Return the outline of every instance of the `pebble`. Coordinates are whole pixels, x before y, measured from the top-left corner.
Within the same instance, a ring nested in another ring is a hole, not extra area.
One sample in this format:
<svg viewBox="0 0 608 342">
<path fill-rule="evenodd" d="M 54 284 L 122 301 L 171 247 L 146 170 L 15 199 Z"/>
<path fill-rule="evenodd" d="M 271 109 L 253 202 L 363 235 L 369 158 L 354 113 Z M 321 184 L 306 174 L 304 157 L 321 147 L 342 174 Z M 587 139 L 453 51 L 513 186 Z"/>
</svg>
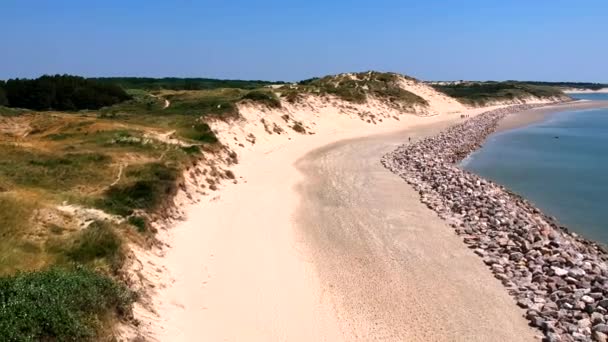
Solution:
<svg viewBox="0 0 608 342">
<path fill-rule="evenodd" d="M 383 165 L 413 186 L 418 192 L 423 203 L 448 222 L 463 237 L 463 241 L 481 258 L 495 277 L 507 287 L 531 324 L 543 331 L 546 341 L 606 341 L 608 332 L 605 316 L 608 310 L 608 255 L 604 247 L 569 231 L 526 200 L 503 187 L 459 168 L 458 164 L 471 153 L 478 149 L 489 135 L 495 131 L 499 121 L 507 115 L 537 106 L 525 104 L 491 110 L 450 128 L 436 136 L 399 147 L 382 158 Z"/>
</svg>

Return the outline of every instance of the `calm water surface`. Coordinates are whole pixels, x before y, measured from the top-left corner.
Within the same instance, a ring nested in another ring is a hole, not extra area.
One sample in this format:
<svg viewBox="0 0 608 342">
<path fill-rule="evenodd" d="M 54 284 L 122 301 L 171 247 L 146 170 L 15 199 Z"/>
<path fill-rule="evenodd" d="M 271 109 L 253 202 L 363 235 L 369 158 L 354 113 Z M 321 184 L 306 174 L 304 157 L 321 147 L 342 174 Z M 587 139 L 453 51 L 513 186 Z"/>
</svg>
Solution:
<svg viewBox="0 0 608 342">
<path fill-rule="evenodd" d="M 483 148 L 476 152 L 461 164 L 465 169 L 504 185 L 527 198 L 548 214 L 557 217 L 561 223 L 582 235 L 608 244 L 608 109 L 589 110 L 564 112 L 551 115 L 546 121 L 522 128 L 496 134 L 489 137 Z M 608 101 L 608 94 L 570 94 L 578 98 Z"/>
</svg>

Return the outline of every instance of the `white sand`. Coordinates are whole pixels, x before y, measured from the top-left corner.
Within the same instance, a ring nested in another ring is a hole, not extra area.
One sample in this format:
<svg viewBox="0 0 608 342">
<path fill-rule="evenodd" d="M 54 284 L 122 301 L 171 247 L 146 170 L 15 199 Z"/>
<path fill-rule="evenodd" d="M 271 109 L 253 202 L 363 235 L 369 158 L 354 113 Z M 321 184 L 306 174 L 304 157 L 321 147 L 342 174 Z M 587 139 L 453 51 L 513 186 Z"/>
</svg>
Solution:
<svg viewBox="0 0 608 342">
<path fill-rule="evenodd" d="M 333 101 L 328 102 L 312 97 L 307 99 L 306 105 L 286 105 L 284 109 L 271 111 L 251 106 L 242 106 L 241 111 L 245 119 L 238 124 L 228 125 L 221 123 L 215 125 L 222 140 L 238 152 L 240 162 L 233 169 L 240 183 L 226 185 L 200 202 L 183 208 L 187 215 L 187 220 L 159 233 L 159 238 L 168 244 L 161 257 L 139 252 L 142 271 L 157 287 L 153 297 L 153 314 L 137 306 L 136 315 L 142 322 L 142 330 L 148 338 L 161 341 L 292 341 L 393 340 L 396 335 L 386 336 L 372 333 L 378 321 L 353 318 L 354 313 L 342 307 L 336 297 L 341 288 L 352 288 L 352 284 L 327 283 L 327 270 L 317 256 L 316 248 L 303 233 L 307 228 L 305 221 L 295 220 L 306 196 L 296 188 L 306 180 L 295 164 L 299 159 L 316 149 L 338 141 L 436 124 L 440 126 L 459 121 L 459 114 L 466 111 L 461 105 L 423 85 L 408 85 L 432 104 L 428 111 L 419 110 L 420 116 L 400 113 L 374 101 L 367 105 L 359 106 Z M 470 272 L 463 273 L 472 277 L 471 283 L 489 282 L 487 294 L 501 293 L 499 299 L 487 298 L 487 302 L 474 304 L 473 315 L 464 315 L 466 336 L 475 336 L 475 322 L 470 319 L 484 313 L 484 307 L 495 316 L 505 312 L 504 318 L 516 320 L 500 327 L 505 322 L 496 322 L 494 327 L 487 327 L 487 320 L 482 320 L 479 337 L 487 337 L 489 332 L 511 328 L 517 335 L 512 340 L 525 340 L 531 336 L 523 320 L 517 321 L 516 306 L 508 301 L 489 271 L 480 273 L 481 265 L 473 265 Z M 464 263 L 479 262 L 462 244 L 455 244 L 449 243 L 432 244 L 424 243 L 417 247 L 433 259 L 418 266 L 410 265 L 418 274 L 434 271 L 419 268 L 440 265 L 448 261 L 440 253 L 434 258 L 437 247 L 461 248 L 453 253 L 466 255 Z M 428 336 L 427 325 L 421 325 L 416 331 L 416 317 L 398 317 L 394 321 L 384 320 L 380 323 L 400 331 L 405 327 L 413 330 L 408 336 Z M 434 217 L 435 228 L 445 228 L 432 212 L 423 210 L 417 213 L 420 221 L 425 221 L 424 217 Z M 298 134 L 290 128 L 297 120 L 315 135 Z M 409 196 L 406 201 L 418 202 L 415 192 L 400 194 L 396 192 L 390 196 Z M 442 283 L 449 284 L 451 276 L 460 272 L 443 272 Z M 400 293 L 404 296 L 433 297 L 433 293 Z M 451 304 L 460 305 L 465 302 L 457 299 L 437 309 L 439 313 Z M 458 336 L 448 335 L 445 331 L 440 340 L 459 340 Z M 458 286 L 449 290 L 457 297 L 464 287 Z M 466 114 L 477 114 L 485 109 L 470 109 Z M 418 305 L 435 304 L 433 300 L 421 300 Z M 442 317 L 432 317 L 440 327 Z M 342 194 L 337 200 L 349 198 L 349 194 Z M 465 312 L 467 308 L 457 306 L 456 311 Z M 378 292 L 387 284 L 378 283 Z M 357 292 L 347 291 L 352 296 L 357 296 Z M 461 278 L 453 280 L 463 285 Z M 411 287 L 424 291 L 420 286 Z"/>
</svg>

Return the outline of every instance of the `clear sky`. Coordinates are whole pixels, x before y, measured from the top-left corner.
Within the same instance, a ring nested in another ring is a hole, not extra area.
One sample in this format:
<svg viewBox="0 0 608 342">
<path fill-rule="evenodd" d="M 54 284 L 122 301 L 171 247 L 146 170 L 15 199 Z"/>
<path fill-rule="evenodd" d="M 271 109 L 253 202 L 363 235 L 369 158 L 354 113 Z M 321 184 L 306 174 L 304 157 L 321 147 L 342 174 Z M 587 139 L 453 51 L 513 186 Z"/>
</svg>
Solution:
<svg viewBox="0 0 608 342">
<path fill-rule="evenodd" d="M 608 82 L 608 0 L 459 0 L 447 1 L 333 0 L 234 0 L 173 0 L 0 0 L 0 79 L 16 77 L 36 77 L 45 73 L 66 73 L 87 76 L 165 76 L 284 80 L 288 81 L 342 72 L 371 70 L 394 71 L 429 80 L 469 79 L 474 80 L 497 80 L 512 79 L 527 80 Z"/>
</svg>

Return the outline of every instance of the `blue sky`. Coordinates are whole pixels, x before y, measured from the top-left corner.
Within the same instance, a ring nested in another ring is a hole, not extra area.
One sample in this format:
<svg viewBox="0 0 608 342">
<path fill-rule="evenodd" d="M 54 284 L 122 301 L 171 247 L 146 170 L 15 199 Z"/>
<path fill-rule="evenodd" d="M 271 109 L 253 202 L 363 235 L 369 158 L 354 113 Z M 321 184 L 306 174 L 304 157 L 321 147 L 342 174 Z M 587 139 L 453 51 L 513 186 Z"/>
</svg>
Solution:
<svg viewBox="0 0 608 342">
<path fill-rule="evenodd" d="M 111 0 L 98 1 L 54 0 L 0 0 L 0 30 L 2 37 L 0 56 L 0 79 L 15 77 L 36 77 L 45 73 L 67 73 L 88 76 L 187 76 L 248 79 L 293 80 L 342 72 L 371 70 L 394 71 L 429 80 L 465 79 L 486 80 L 559 80 L 608 82 L 608 1 L 604 0 L 446 1 L 336 0 L 279 1 Z"/>
</svg>

